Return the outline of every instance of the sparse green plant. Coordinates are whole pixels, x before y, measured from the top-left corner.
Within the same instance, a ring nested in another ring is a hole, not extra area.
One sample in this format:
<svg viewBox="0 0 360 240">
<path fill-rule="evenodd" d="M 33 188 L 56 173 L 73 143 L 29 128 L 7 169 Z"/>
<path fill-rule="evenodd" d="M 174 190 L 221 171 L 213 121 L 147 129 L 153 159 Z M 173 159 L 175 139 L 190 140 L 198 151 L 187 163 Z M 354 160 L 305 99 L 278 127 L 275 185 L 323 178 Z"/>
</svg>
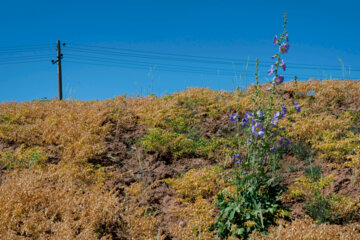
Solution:
<svg viewBox="0 0 360 240">
<path fill-rule="evenodd" d="M 315 182 L 319 180 L 322 176 L 322 172 L 320 167 L 318 166 L 310 165 L 309 167 L 305 168 L 305 176 Z"/>
<path fill-rule="evenodd" d="M 43 151 L 39 148 L 37 147 L 29 148 L 25 148 L 22 146 L 15 150 L 14 152 L 13 150 L 3 152 L 0 156 L 0 163 L 2 163 L 4 167 L 5 168 L 9 170 L 16 169 L 22 169 L 29 168 L 36 165 L 40 165 L 44 163 L 47 159 L 47 157 Z"/>
<path fill-rule="evenodd" d="M 286 65 L 280 54 L 286 54 L 289 49 L 288 38 L 286 27 L 287 19 L 285 14 L 285 18 L 283 26 L 284 30 L 279 39 L 275 36 L 273 41 L 274 45 L 278 45 L 280 51 L 273 56 L 276 61 L 269 71 L 269 75 L 275 74 L 269 89 L 270 93 L 265 96 L 261 93 L 261 89 L 259 83 L 258 60 L 256 62 L 256 67 L 257 71 L 255 73 L 256 83 L 253 88 L 252 103 L 252 110 L 246 113 L 241 120 L 238 114 L 234 113 L 230 115 L 230 121 L 237 124 L 238 150 L 238 154 L 233 155 L 233 161 L 235 165 L 235 169 L 234 174 L 231 180 L 236 187 L 236 191 L 231 194 L 226 191 L 218 194 L 216 204 L 220 209 L 219 217 L 211 227 L 211 230 L 216 231 L 216 235 L 222 239 L 225 239 L 231 236 L 247 239 L 253 230 L 257 230 L 263 233 L 267 233 L 267 228 L 276 222 L 277 214 L 279 211 L 283 211 L 279 198 L 283 190 L 279 185 L 278 170 L 280 169 L 279 162 L 281 155 L 286 152 L 290 144 L 290 140 L 286 136 L 286 131 L 278 125 L 279 120 L 284 118 L 287 114 L 287 109 L 284 104 L 277 106 L 274 101 L 277 96 L 282 93 L 282 89 L 278 90 L 277 86 L 283 83 L 285 77 L 278 73 L 281 68 L 286 71 Z M 242 135 L 241 132 L 248 138 L 246 144 L 244 144 L 240 137 Z M 241 145 L 245 145 L 247 155 L 241 153 Z M 294 108 L 300 113 L 300 105 L 296 102 Z"/>
</svg>

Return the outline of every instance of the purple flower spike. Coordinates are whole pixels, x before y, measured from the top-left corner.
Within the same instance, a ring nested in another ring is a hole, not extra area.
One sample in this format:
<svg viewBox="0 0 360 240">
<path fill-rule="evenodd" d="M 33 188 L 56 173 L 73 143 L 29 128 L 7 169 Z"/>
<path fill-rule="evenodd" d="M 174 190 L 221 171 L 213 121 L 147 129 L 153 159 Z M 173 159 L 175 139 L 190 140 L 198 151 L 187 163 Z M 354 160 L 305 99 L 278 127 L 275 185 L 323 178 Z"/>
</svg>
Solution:
<svg viewBox="0 0 360 240">
<path fill-rule="evenodd" d="M 278 85 L 284 82 L 284 76 L 280 75 L 278 76 L 274 76 L 273 79 L 273 84 Z"/>
<path fill-rule="evenodd" d="M 263 138 L 265 133 L 265 128 L 259 123 L 254 123 L 256 124 L 252 125 L 252 134 L 255 136 L 260 136 L 258 137 Z"/>
<path fill-rule="evenodd" d="M 295 107 L 297 112 L 301 112 L 301 107 L 298 102 L 295 102 Z"/>
<path fill-rule="evenodd" d="M 239 117 L 237 113 L 232 113 L 230 116 L 230 121 L 233 122 L 238 122 L 239 121 Z"/>
<path fill-rule="evenodd" d="M 284 103 L 283 105 L 282 103 L 281 108 L 282 106 L 282 112 L 280 118 L 286 117 L 284 116 L 287 114 L 287 110 Z"/>
<path fill-rule="evenodd" d="M 286 65 L 283 59 L 282 60 L 282 61 L 280 65 L 281 68 L 282 66 L 283 71 L 286 71 Z"/>
<path fill-rule="evenodd" d="M 237 164 L 241 163 L 242 160 L 240 154 L 237 154 L 233 155 L 232 159 L 235 164 Z"/>
<path fill-rule="evenodd" d="M 268 76 L 270 76 L 274 71 L 274 65 L 271 65 L 271 69 L 269 70 L 268 71 Z"/>
<path fill-rule="evenodd" d="M 290 140 L 287 138 L 282 138 L 280 142 L 280 145 L 284 147 L 288 147 L 290 144 Z"/>
<path fill-rule="evenodd" d="M 283 54 L 287 53 L 289 49 L 289 44 L 286 42 L 285 42 L 281 44 L 279 48 L 279 51 Z"/>
<path fill-rule="evenodd" d="M 277 40 L 277 35 L 275 35 L 273 39 L 273 45 L 276 46 Z"/>
<path fill-rule="evenodd" d="M 289 42 L 288 35 L 287 33 L 285 37 L 285 38 L 287 42 Z"/>
</svg>

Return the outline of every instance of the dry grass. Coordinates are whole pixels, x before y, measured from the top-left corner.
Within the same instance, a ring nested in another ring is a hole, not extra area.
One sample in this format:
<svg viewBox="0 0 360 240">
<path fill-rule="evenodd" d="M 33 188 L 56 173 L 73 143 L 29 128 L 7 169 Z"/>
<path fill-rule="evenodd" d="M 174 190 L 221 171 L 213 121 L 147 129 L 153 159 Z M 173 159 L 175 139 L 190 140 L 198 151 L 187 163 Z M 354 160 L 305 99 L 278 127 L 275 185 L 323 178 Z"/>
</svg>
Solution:
<svg viewBox="0 0 360 240">
<path fill-rule="evenodd" d="M 65 166 L 51 166 L 46 169 L 35 168 L 18 171 L 13 171 L 5 176 L 0 187 L 0 234 L 2 238 L 11 240 L 22 239 L 112 239 L 112 231 L 116 228 L 120 231 L 123 227 L 119 210 L 119 204 L 115 194 L 110 191 L 106 191 L 102 186 L 103 178 L 102 173 L 90 168 L 80 168 L 70 165 Z"/>
<path fill-rule="evenodd" d="M 217 122 L 235 111 L 242 116 L 246 110 L 252 109 L 251 98 L 254 88 L 250 87 L 247 91 L 224 92 L 200 88 L 194 88 L 167 96 L 160 97 L 128 98 L 121 96 L 114 99 L 102 101 L 36 101 L 20 103 L 0 103 L 0 140 L 11 148 L 2 150 L 0 160 L 1 166 L 7 166 L 8 171 L 1 177 L 0 194 L 0 234 L 2 239 L 111 239 L 116 234 L 128 239 L 148 239 L 165 238 L 159 228 L 164 218 L 159 212 L 152 213 L 146 204 L 139 204 L 152 189 L 136 183 L 125 189 L 126 200 L 120 201 L 115 193 L 104 187 L 104 182 L 111 177 L 103 168 L 97 169 L 87 164 L 88 160 L 106 151 L 106 136 L 115 128 L 125 132 L 135 128 L 139 124 L 168 134 L 183 151 L 195 147 L 192 151 L 205 158 L 218 158 L 220 162 L 224 156 L 230 154 L 233 148 L 231 140 L 223 136 L 210 137 L 201 145 L 190 144 L 189 135 L 192 126 L 204 124 L 204 119 Z M 288 97 L 275 99 L 275 103 L 284 101 L 289 110 L 289 114 L 297 122 L 284 122 L 292 141 L 306 144 L 319 151 L 317 156 L 327 161 L 338 163 L 338 167 L 350 167 L 360 171 L 360 162 L 359 134 L 351 130 L 358 122 L 348 110 L 358 114 L 360 98 L 360 81 L 308 81 L 297 83 L 298 98 L 294 100 L 294 82 L 282 84 L 282 90 Z M 182 177 L 167 180 L 173 189 L 181 196 L 170 212 L 183 221 L 181 227 L 177 224 L 172 225 L 166 230 L 179 239 L 193 239 L 201 233 L 201 239 L 214 239 L 206 229 L 213 221 L 216 208 L 212 198 L 223 188 L 231 188 L 222 181 L 221 172 L 210 166 L 196 170 L 191 170 Z M 358 225 L 337 226 L 333 225 L 317 225 L 309 220 L 296 220 L 283 227 L 273 227 L 269 236 L 258 236 L 259 239 L 360 239 Z M 155 146 L 151 151 L 162 151 L 172 155 L 177 149 L 163 149 L 166 145 L 151 140 L 148 145 Z M 336 207 L 345 213 L 348 198 L 342 197 Z M 48 162 L 48 158 L 57 155 L 60 161 L 54 166 Z M 302 107 L 302 113 L 294 112 L 294 101 L 298 101 Z M 190 154 L 172 156 L 176 159 Z M 34 156 L 38 161 L 34 164 Z M 266 91 L 263 85 L 262 92 Z"/>
<path fill-rule="evenodd" d="M 360 224 L 357 223 L 343 226 L 337 225 L 328 225 L 324 224 L 318 225 L 313 221 L 309 219 L 297 219 L 290 223 L 287 223 L 284 227 L 281 225 L 273 227 L 269 229 L 270 235 L 264 236 L 258 233 L 253 233 L 251 237 L 258 240 L 310 240 L 355 240 L 360 239 Z"/>
</svg>

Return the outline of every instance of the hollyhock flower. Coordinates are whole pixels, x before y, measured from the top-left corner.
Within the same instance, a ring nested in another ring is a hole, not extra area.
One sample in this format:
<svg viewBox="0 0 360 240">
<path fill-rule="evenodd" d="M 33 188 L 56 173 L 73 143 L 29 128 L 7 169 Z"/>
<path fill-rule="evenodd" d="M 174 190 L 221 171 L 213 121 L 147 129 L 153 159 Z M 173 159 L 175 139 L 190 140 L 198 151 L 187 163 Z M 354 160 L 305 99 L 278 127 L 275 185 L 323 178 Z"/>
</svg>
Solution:
<svg viewBox="0 0 360 240">
<path fill-rule="evenodd" d="M 284 147 L 286 147 L 290 145 L 290 140 L 287 138 L 282 138 L 280 142 L 280 145 Z"/>
<path fill-rule="evenodd" d="M 276 46 L 277 40 L 277 35 L 275 35 L 273 39 L 273 45 Z"/>
<path fill-rule="evenodd" d="M 267 72 L 268 74 L 269 77 L 274 71 L 274 65 L 271 65 L 271 69 L 267 71 L 269 72 Z"/>
<path fill-rule="evenodd" d="M 298 102 L 295 102 L 295 107 L 297 112 L 301 112 L 301 107 Z"/>
<path fill-rule="evenodd" d="M 283 71 L 286 71 L 286 65 L 283 59 L 282 60 L 280 66 L 281 68 L 282 66 Z"/>
<path fill-rule="evenodd" d="M 282 43 L 279 47 L 279 51 L 284 54 L 288 52 L 289 48 L 289 44 L 286 42 Z"/>
<path fill-rule="evenodd" d="M 232 159 L 235 164 L 237 164 L 241 163 L 242 159 L 240 155 L 241 154 L 236 154 L 234 155 L 233 155 Z"/>
<path fill-rule="evenodd" d="M 232 113 L 230 116 L 230 121 L 233 122 L 238 122 L 239 121 L 239 117 L 237 113 Z"/>
<path fill-rule="evenodd" d="M 280 118 L 286 117 L 284 116 L 287 114 L 287 110 L 284 103 L 283 105 L 282 103 L 281 108 L 282 106 L 282 112 Z"/>
<path fill-rule="evenodd" d="M 273 84 L 278 85 L 284 82 L 284 76 L 280 75 L 276 76 L 274 76 L 273 79 Z"/>
<path fill-rule="evenodd" d="M 254 125 L 253 123 L 252 130 L 252 134 L 255 136 L 260 136 L 258 137 L 263 138 L 265 133 L 265 128 L 259 123 L 255 123 Z"/>
</svg>

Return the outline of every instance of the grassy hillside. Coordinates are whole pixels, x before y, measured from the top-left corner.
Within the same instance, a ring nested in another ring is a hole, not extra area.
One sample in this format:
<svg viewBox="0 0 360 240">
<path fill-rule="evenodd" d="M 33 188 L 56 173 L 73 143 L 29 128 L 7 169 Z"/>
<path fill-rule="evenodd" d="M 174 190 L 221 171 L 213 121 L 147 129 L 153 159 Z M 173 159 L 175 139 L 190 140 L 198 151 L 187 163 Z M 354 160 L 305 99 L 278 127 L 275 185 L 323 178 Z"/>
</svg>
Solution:
<svg viewBox="0 0 360 240">
<path fill-rule="evenodd" d="M 0 104 L 0 239 L 216 239 L 215 232 L 208 229 L 218 217 L 217 194 L 222 192 L 235 193 L 237 188 L 230 179 L 236 169 L 231 157 L 240 151 L 243 156 L 247 155 L 245 132 L 228 118 L 235 111 L 241 118 L 248 111 L 254 108 L 253 97 L 257 88 L 253 86 L 245 91 L 237 90 L 233 92 L 214 91 L 204 88 L 196 88 L 160 97 L 129 98 L 122 96 L 102 101 L 65 101 L 51 100 Z M 286 119 L 278 123 L 280 128 L 285 128 L 291 144 L 282 150 L 279 172 L 281 187 L 285 189 L 280 198 L 282 209 L 276 212 L 276 224 L 270 227 L 267 237 L 253 230 L 255 222 L 247 221 L 244 226 L 252 231 L 251 238 L 260 239 L 360 239 L 359 209 L 360 205 L 360 81 L 318 81 L 314 80 L 305 82 L 290 82 L 282 84 L 274 100 L 274 104 L 283 103 L 287 106 L 293 106 L 295 101 L 301 106 L 301 112 L 289 111 Z M 260 85 L 260 95 L 267 95 L 266 85 Z"/>
</svg>

